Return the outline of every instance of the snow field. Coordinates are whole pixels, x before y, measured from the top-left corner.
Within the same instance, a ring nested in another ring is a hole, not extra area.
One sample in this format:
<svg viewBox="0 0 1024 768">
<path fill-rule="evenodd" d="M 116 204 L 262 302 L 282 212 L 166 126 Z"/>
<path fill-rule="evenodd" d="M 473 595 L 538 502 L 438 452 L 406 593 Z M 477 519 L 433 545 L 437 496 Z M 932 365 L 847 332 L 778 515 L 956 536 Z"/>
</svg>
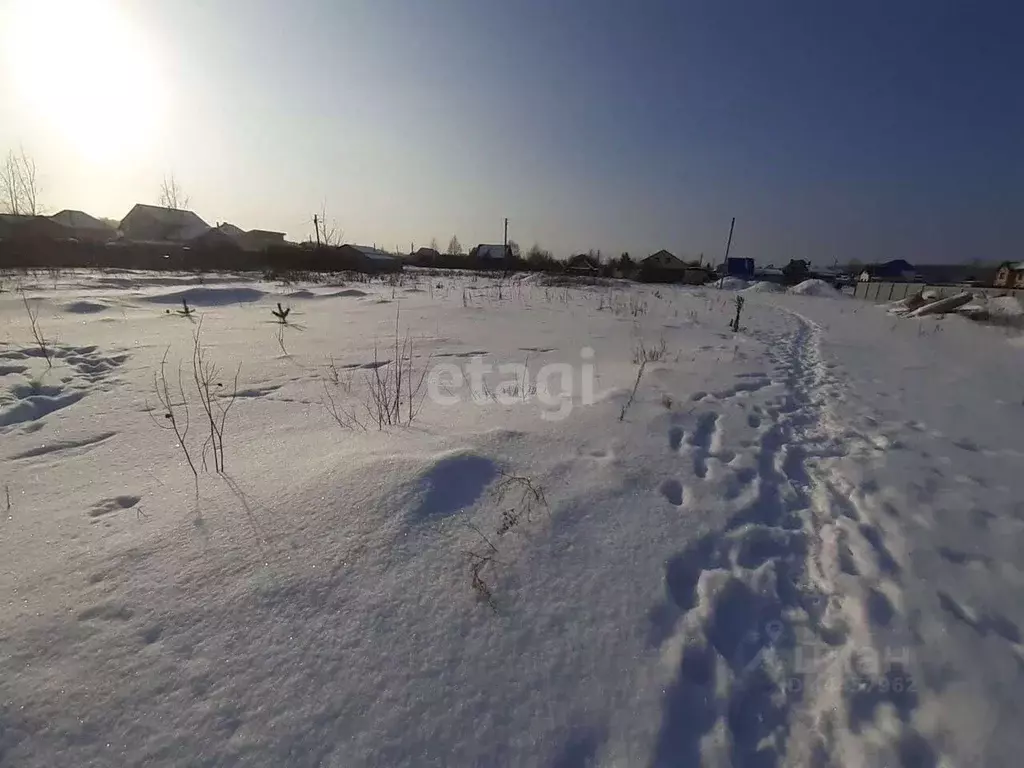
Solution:
<svg viewBox="0 0 1024 768">
<path fill-rule="evenodd" d="M 771 294 L 749 296 L 737 335 L 726 329 L 734 311 L 731 294 L 664 286 L 558 287 L 411 272 L 400 283 L 295 287 L 214 277 L 194 286 L 188 276 L 81 274 L 62 286 L 27 286 L 54 354 L 52 370 L 33 344 L 20 297 L 0 293 L 7 342 L 0 350 L 0 448 L 12 504 L 2 530 L 0 652 L 10 673 L 0 678 L 0 765 L 15 765 L 839 765 L 1015 764 L 1015 738 L 1006 718 L 1020 706 L 1021 610 L 1010 597 L 1024 582 L 1019 472 L 1019 366 L 1003 336 L 963 321 L 926 336 L 856 302 Z M 241 362 L 237 397 L 225 426 L 226 474 L 200 471 L 198 508 L 191 474 L 170 432 L 155 427 L 153 378 L 165 353 L 174 385 L 179 359 L 193 419 L 187 440 L 198 458 L 205 437 L 189 375 L 196 320 L 176 314 L 182 298 L 202 317 L 202 341 L 228 380 Z M 483 388 L 453 387 L 451 406 L 426 397 L 411 426 L 342 430 L 328 412 L 326 394 L 357 410 L 394 337 L 396 318 L 413 342 L 412 367 L 492 365 Z M 573 374 L 550 404 L 497 368 L 509 363 L 525 366 L 535 383 L 543 366 L 565 365 Z M 661 349 L 647 364 L 631 405 L 638 348 Z M 594 398 L 584 402 L 584 348 L 592 349 Z M 279 300 L 293 308 L 282 338 L 270 310 Z"/>
</svg>

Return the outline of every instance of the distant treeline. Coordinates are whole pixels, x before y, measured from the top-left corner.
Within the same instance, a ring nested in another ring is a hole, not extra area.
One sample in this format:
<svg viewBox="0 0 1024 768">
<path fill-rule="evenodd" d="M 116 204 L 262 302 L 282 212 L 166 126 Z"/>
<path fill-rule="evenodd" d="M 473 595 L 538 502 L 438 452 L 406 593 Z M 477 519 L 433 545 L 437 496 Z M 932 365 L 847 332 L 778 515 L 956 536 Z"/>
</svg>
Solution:
<svg viewBox="0 0 1024 768">
<path fill-rule="evenodd" d="M 504 259 L 479 259 L 473 254 L 434 254 L 397 257 L 397 264 L 389 264 L 365 258 L 351 246 L 312 247 L 307 245 L 273 246 L 262 251 L 254 252 L 217 244 L 187 246 L 170 244 L 119 242 L 113 245 L 80 241 L 59 241 L 41 239 L 0 240 L 0 269 L 53 269 L 98 268 L 144 270 L 259 272 L 269 276 L 302 272 L 356 272 L 371 273 L 393 271 L 403 265 L 434 268 L 505 272 L 543 272 L 601 277 L 622 277 L 655 282 L 682 281 L 684 277 L 677 272 L 645 269 L 626 254 L 611 261 L 560 261 L 546 251 L 535 249 L 523 257 L 509 253 Z"/>
<path fill-rule="evenodd" d="M 138 243 L 119 243 L 115 245 L 84 242 L 41 240 L 0 240 L 0 268 L 104 268 L 146 270 L 235 271 L 301 270 L 312 271 L 362 271 L 365 267 L 358 259 L 335 248 L 306 248 L 298 246 L 273 247 L 257 253 L 224 246 L 190 247 L 168 244 Z"/>
</svg>

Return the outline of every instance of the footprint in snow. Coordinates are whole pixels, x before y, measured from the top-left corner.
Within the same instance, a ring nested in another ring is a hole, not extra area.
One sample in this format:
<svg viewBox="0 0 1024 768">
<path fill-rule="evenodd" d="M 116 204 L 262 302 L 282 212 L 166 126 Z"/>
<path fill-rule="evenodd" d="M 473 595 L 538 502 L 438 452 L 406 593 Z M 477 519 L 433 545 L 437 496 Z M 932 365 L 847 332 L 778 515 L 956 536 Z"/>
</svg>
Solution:
<svg viewBox="0 0 1024 768">
<path fill-rule="evenodd" d="M 676 479 L 672 478 L 664 481 L 660 486 L 660 490 L 662 494 L 669 502 L 675 506 L 682 506 L 683 502 L 683 485 Z"/>
<path fill-rule="evenodd" d="M 98 518 L 111 513 L 121 510 L 129 509 L 137 505 L 142 497 L 131 495 L 122 495 L 115 497 L 101 500 L 95 503 L 88 512 L 88 516 L 92 518 Z"/>
</svg>

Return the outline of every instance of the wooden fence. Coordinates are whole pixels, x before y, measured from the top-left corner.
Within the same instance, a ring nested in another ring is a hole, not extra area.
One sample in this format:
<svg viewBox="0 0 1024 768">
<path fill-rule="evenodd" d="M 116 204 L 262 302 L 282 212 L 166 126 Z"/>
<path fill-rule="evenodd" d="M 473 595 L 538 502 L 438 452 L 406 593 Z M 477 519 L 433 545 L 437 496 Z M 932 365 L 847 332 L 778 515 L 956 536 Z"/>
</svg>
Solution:
<svg viewBox="0 0 1024 768">
<path fill-rule="evenodd" d="M 968 291 L 975 295 L 984 294 L 991 296 L 1004 296 L 1011 295 L 1015 296 L 1020 300 L 1024 300 L 1024 289 L 998 288 L 986 286 L 978 287 L 967 287 L 959 285 L 938 285 L 915 282 L 864 281 L 855 283 L 853 297 L 877 303 L 885 303 L 899 300 L 924 290 L 934 291 L 939 298 L 955 295 L 964 291 Z"/>
</svg>

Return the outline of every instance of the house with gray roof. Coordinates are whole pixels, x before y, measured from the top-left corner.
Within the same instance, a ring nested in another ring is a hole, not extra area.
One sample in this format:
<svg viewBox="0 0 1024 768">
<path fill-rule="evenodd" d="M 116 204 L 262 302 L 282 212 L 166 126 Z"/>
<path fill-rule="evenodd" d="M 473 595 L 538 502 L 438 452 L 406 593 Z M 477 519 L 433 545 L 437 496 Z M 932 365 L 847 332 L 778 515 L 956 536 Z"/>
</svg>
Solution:
<svg viewBox="0 0 1024 768">
<path fill-rule="evenodd" d="M 403 270 L 403 264 L 400 258 L 370 246 L 347 244 L 337 249 L 342 263 L 364 272 L 397 272 Z"/>
<path fill-rule="evenodd" d="M 67 237 L 82 241 L 97 242 L 107 242 L 117 237 L 117 230 L 106 223 L 81 211 L 72 209 L 65 209 L 48 217 L 52 221 L 64 227 L 67 232 Z"/>
<path fill-rule="evenodd" d="M 510 246 L 499 244 L 479 244 L 469 252 L 469 261 L 474 261 L 479 268 L 486 269 L 505 268 L 511 264 L 513 260 L 512 252 Z"/>
<path fill-rule="evenodd" d="M 144 204 L 136 204 L 120 223 L 119 227 L 125 239 L 141 242 L 186 243 L 203 235 L 212 228 L 193 211 L 174 209 Z"/>
</svg>

